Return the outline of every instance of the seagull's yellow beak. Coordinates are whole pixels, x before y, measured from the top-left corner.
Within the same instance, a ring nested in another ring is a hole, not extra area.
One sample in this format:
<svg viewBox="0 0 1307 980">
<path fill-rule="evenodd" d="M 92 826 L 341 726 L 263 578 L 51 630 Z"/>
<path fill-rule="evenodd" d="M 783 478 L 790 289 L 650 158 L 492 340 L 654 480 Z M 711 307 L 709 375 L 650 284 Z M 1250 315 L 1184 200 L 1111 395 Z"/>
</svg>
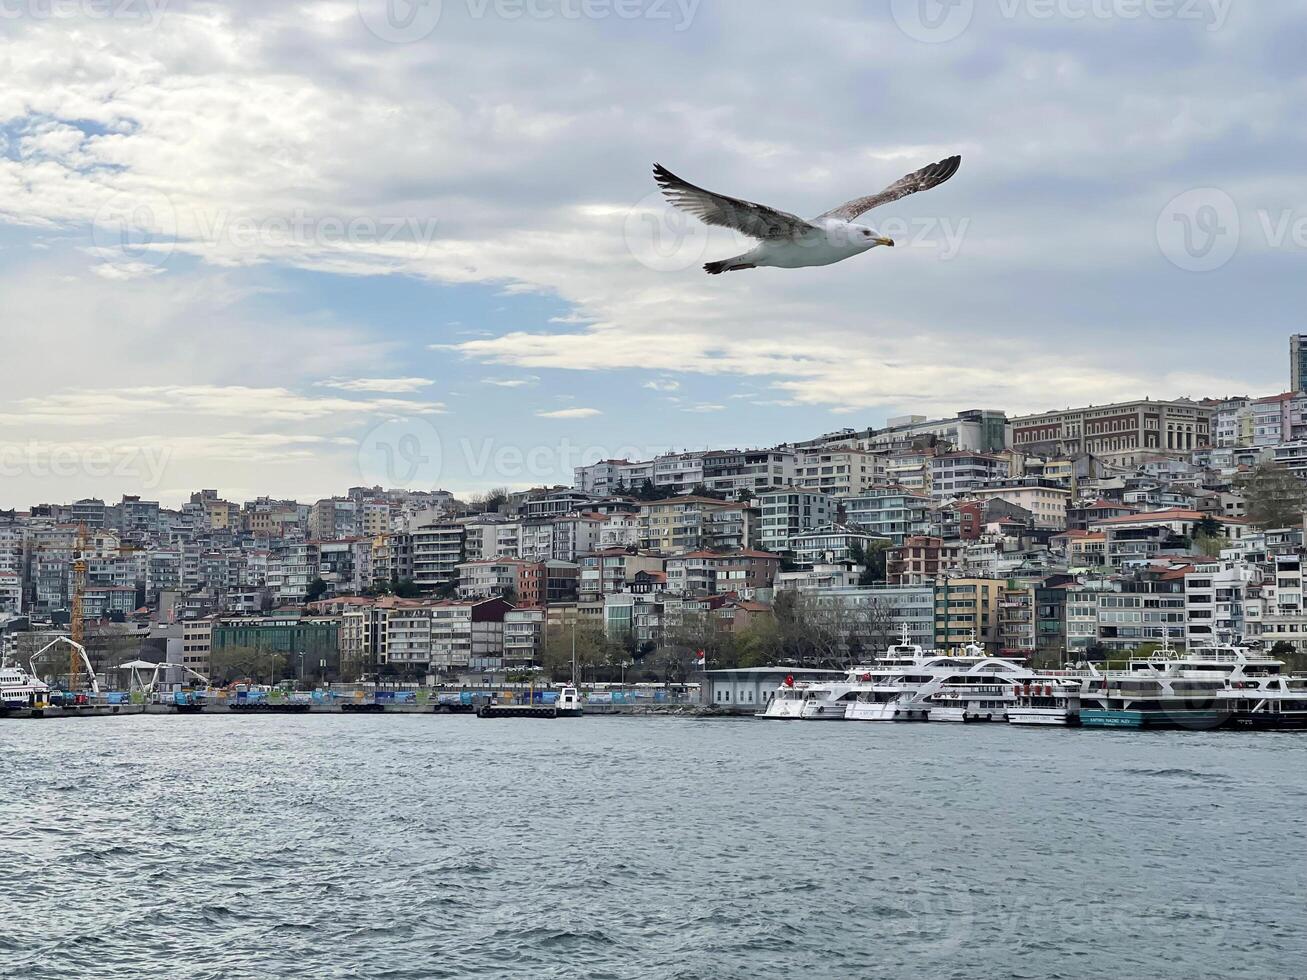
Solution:
<svg viewBox="0 0 1307 980">
<path fill-rule="evenodd" d="M 872 239 L 876 244 L 885 246 L 894 247 L 896 242 L 891 238 L 882 236 Z"/>
</svg>

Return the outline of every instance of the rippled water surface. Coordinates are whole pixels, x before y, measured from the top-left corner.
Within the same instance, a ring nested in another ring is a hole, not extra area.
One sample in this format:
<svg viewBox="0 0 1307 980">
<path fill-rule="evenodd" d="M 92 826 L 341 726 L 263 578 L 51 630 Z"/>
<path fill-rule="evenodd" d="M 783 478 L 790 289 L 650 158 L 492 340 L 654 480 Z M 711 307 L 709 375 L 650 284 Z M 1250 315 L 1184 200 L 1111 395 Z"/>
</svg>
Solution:
<svg viewBox="0 0 1307 980">
<path fill-rule="evenodd" d="M 471 717 L 412 716 L 148 717 L 0 723 L 1 977 L 540 977 L 647 978 L 858 977 L 1301 976 L 1307 973 L 1307 737 L 1293 734 L 1060 732 L 985 726 L 772 723 L 662 718 L 482 721 Z"/>
</svg>

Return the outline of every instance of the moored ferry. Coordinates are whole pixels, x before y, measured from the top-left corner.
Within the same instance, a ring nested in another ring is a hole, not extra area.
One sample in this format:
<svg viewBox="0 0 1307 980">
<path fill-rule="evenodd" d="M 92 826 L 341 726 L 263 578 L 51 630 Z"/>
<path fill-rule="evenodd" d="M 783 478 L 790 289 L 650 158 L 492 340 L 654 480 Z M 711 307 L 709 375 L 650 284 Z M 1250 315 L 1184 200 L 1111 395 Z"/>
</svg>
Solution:
<svg viewBox="0 0 1307 980">
<path fill-rule="evenodd" d="M 907 703 L 920 688 L 934 680 L 940 671 L 953 671 L 980 658 L 969 655 L 942 655 L 937 651 L 930 651 L 910 643 L 906 625 L 899 644 L 890 646 L 883 657 L 877 659 L 871 668 L 863 674 L 853 699 L 847 704 L 845 720 L 864 721 L 926 721 L 929 715 L 924 707 L 908 708 Z"/>
<path fill-rule="evenodd" d="M 1034 680 L 1036 676 L 1019 657 L 988 657 L 980 645 L 973 641 L 964 648 L 961 655 L 941 656 L 922 664 L 921 683 L 903 694 L 896 705 L 896 720 L 923 720 L 947 722 L 1004 721 L 1008 707 L 1015 702 L 1014 685 Z"/>
<path fill-rule="evenodd" d="M 0 667 L 0 713 L 9 714 L 25 714 L 38 716 L 50 705 L 50 690 L 49 686 L 19 666 Z"/>
<path fill-rule="evenodd" d="M 1180 653 L 1166 647 L 1149 657 L 1131 660 L 1126 671 L 1112 671 L 1086 683 L 1082 693 L 1081 721 L 1088 727 L 1157 727 L 1210 729 L 1230 723 L 1247 727 L 1280 728 L 1307 727 L 1307 679 L 1283 675 L 1283 662 L 1246 647 L 1230 644 L 1216 644 Z"/>
<path fill-rule="evenodd" d="M 1080 722 L 1086 727 L 1141 728 L 1177 728 L 1210 729 L 1219 727 L 1231 719 L 1232 711 L 1222 696 L 1225 684 L 1217 679 L 1186 679 L 1136 673 L 1126 676 L 1106 675 L 1082 695 Z"/>
<path fill-rule="evenodd" d="M 850 670 L 844 679 L 806 682 L 788 676 L 769 701 L 765 710 L 756 714 L 755 717 L 773 720 L 844 721 L 846 710 L 855 700 L 869 668 L 857 667 Z"/>
<path fill-rule="evenodd" d="M 1079 724 L 1081 686 L 1078 682 L 1045 680 L 1013 686 L 1014 703 L 1007 707 L 1007 722 L 1016 725 L 1045 726 L 1071 726 Z"/>
</svg>

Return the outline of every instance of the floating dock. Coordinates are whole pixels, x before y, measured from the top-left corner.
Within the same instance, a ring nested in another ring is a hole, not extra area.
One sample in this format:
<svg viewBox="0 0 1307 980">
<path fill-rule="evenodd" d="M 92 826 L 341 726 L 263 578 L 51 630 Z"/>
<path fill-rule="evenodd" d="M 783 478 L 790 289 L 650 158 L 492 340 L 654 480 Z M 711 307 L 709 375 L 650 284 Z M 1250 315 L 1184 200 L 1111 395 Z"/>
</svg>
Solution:
<svg viewBox="0 0 1307 980">
<path fill-rule="evenodd" d="M 550 719 L 560 717 L 559 708 L 554 704 L 503 704 L 489 703 L 481 706 L 476 712 L 478 718 L 527 718 Z"/>
</svg>

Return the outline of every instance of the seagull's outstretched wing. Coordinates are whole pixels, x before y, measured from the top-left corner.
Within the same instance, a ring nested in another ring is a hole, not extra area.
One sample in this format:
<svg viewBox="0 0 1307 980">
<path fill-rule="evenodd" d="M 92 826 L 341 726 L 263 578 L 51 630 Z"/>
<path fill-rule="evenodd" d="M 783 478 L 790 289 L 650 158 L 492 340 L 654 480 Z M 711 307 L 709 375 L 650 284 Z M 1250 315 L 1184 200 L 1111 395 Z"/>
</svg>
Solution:
<svg viewBox="0 0 1307 980">
<path fill-rule="evenodd" d="M 676 207 L 696 216 L 708 224 L 728 227 L 758 239 L 790 238 L 814 229 L 813 225 L 797 216 L 762 205 L 712 192 L 686 182 L 659 164 L 654 164 L 655 179 L 670 202 Z"/>
<path fill-rule="evenodd" d="M 959 154 L 925 167 L 901 178 L 879 193 L 855 199 L 822 214 L 815 221 L 827 218 L 836 218 L 849 221 L 874 208 L 900 199 L 914 193 L 935 187 L 951 178 L 959 169 L 961 158 Z"/>
</svg>

